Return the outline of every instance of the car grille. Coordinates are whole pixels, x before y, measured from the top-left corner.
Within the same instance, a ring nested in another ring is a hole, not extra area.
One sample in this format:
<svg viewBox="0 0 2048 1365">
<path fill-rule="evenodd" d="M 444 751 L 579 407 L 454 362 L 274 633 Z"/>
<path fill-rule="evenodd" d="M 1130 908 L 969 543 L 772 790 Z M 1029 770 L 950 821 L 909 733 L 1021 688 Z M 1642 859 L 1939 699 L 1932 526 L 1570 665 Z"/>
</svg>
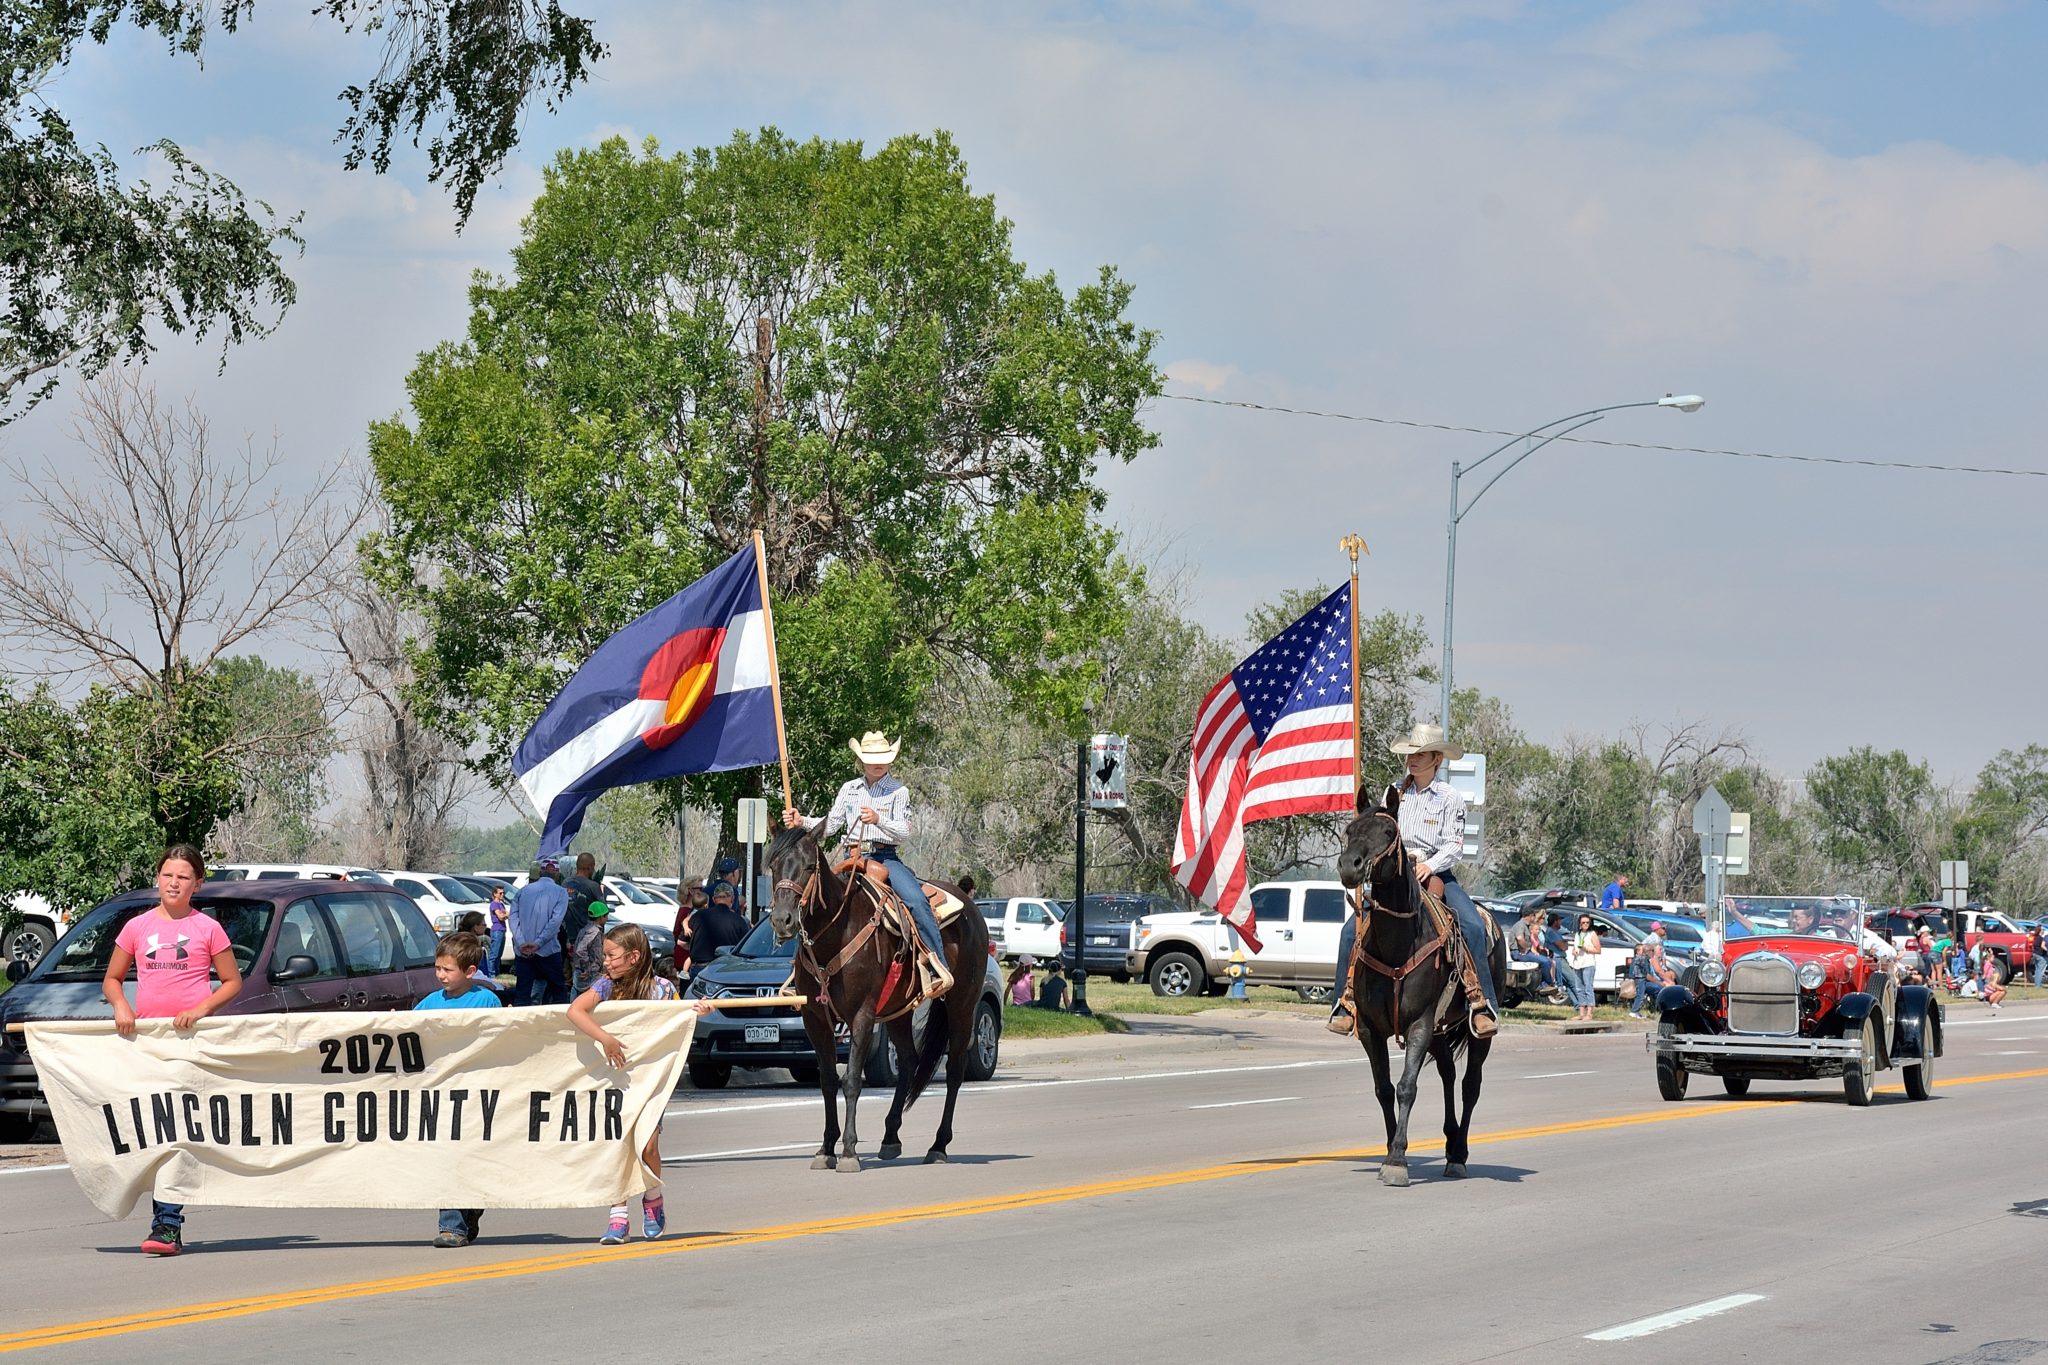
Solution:
<svg viewBox="0 0 2048 1365">
<path fill-rule="evenodd" d="M 1794 966 L 1787 960 L 1773 956 L 1757 955 L 1739 959 L 1731 968 L 1727 986 L 1729 1027 L 1733 1032 L 1766 1034 L 1796 1034 L 1799 1026 L 1799 999 Z"/>
</svg>

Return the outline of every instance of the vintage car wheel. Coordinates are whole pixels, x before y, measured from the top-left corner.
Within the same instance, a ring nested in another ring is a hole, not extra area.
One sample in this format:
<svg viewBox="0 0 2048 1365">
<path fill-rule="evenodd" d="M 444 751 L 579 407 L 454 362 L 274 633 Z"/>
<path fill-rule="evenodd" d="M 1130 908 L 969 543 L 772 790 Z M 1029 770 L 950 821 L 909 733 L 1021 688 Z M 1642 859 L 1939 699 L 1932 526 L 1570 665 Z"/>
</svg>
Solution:
<svg viewBox="0 0 2048 1365">
<path fill-rule="evenodd" d="M 1933 1058 L 1930 1054 L 1921 1058 L 1906 1068 L 1903 1080 L 1905 1092 L 1910 1099 L 1923 1100 L 1930 1098 L 1934 1087 Z"/>
<path fill-rule="evenodd" d="M 1731 1075 L 1722 1077 L 1724 1089 L 1728 1095 L 1735 1097 L 1745 1096 L 1750 1090 L 1751 1078 Z"/>
<path fill-rule="evenodd" d="M 1656 1059 L 1656 1075 L 1659 1094 L 1667 1101 L 1677 1101 L 1685 1098 L 1689 1081 L 1689 1074 L 1672 1055 L 1660 1053 Z M 1677 1033 L 1676 1023 L 1665 1021 L 1659 1024 L 1659 1033 L 1668 1036 Z"/>
<path fill-rule="evenodd" d="M 1867 1017 L 1860 1026 L 1860 1054 L 1848 1062 L 1843 1073 L 1845 1093 L 1849 1105 L 1861 1107 L 1870 1105 L 1874 1094 L 1874 1077 L 1877 1059 L 1877 1041 L 1875 1023 Z"/>
</svg>

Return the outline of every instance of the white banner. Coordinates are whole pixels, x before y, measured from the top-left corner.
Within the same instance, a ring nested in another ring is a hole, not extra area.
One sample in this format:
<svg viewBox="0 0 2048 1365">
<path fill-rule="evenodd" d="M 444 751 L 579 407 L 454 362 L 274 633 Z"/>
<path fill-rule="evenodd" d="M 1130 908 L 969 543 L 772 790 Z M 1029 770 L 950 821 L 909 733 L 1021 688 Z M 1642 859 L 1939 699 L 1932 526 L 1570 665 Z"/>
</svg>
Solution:
<svg viewBox="0 0 2048 1365">
<path fill-rule="evenodd" d="M 669 1001 L 599 1004 L 595 1015 L 623 1045 L 630 1065 L 617 1072 L 559 1008 L 251 1016 L 208 1019 L 181 1035 L 168 1020 L 139 1020 L 135 1037 L 123 1040 L 104 1020 L 28 1023 L 27 1041 L 72 1170 L 93 1205 L 116 1219 L 152 1192 L 166 1202 L 248 1207 L 533 1208 L 601 1206 L 641 1193 L 659 1179 L 639 1158 L 679 1080 L 696 1022 L 695 1012 Z"/>
</svg>

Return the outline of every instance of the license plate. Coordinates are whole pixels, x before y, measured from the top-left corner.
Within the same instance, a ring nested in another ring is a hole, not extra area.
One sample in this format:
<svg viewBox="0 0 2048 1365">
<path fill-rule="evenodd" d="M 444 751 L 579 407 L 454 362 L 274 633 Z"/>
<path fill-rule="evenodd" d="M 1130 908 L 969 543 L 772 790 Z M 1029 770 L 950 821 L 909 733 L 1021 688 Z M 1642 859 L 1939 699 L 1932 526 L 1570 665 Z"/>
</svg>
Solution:
<svg viewBox="0 0 2048 1365">
<path fill-rule="evenodd" d="M 1112 946 L 1114 942 L 1113 937 L 1103 936 L 1090 936 L 1088 941 L 1091 946 Z"/>
<path fill-rule="evenodd" d="M 744 1028 L 744 1040 L 748 1043 L 775 1043 L 780 1041 L 781 1031 L 778 1025 L 749 1025 Z"/>
</svg>

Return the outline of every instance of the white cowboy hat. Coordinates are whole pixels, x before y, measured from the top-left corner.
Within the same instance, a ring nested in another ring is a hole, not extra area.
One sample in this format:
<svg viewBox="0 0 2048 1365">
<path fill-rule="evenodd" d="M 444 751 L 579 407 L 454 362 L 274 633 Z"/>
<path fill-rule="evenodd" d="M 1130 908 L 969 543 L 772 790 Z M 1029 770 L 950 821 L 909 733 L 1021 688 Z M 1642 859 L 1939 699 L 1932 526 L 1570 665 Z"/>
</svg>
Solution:
<svg viewBox="0 0 2048 1365">
<path fill-rule="evenodd" d="M 902 741 L 891 743 L 881 731 L 868 731 L 858 740 L 849 739 L 848 746 L 862 764 L 890 765 L 896 761 Z"/>
<path fill-rule="evenodd" d="M 1443 729 L 1437 725 L 1419 723 L 1413 726 L 1406 739 L 1395 742 L 1388 747 L 1393 754 L 1404 756 L 1422 752 L 1436 752 L 1446 759 L 1462 758 L 1466 751 L 1448 740 Z"/>
</svg>

